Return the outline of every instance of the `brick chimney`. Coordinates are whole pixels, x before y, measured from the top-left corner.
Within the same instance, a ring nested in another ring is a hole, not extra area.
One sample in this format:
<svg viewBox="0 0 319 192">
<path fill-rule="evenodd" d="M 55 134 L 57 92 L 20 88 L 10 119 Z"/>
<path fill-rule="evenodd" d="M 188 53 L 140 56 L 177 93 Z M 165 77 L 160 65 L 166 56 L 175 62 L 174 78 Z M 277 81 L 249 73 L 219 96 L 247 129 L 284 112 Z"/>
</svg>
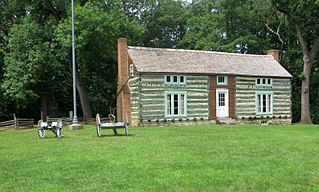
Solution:
<svg viewBox="0 0 319 192">
<path fill-rule="evenodd" d="M 120 93 L 119 94 L 117 98 L 117 121 L 125 122 L 126 120 L 126 113 L 128 116 L 130 122 L 131 111 L 130 108 L 130 92 L 128 84 L 129 72 L 128 54 L 127 51 L 127 39 L 125 38 L 122 38 L 118 39 L 118 72 L 117 93 Z"/>
<path fill-rule="evenodd" d="M 279 51 L 275 49 L 271 49 L 273 50 L 268 50 L 267 53 L 267 55 L 272 55 L 277 62 L 279 62 Z"/>
</svg>

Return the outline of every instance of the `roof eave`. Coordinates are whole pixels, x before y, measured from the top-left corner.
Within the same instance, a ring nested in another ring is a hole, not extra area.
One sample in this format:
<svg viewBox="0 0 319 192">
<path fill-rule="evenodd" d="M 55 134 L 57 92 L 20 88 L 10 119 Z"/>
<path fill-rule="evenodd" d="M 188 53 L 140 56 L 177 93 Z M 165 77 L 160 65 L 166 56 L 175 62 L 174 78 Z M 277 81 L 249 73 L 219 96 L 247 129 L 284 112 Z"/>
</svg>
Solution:
<svg viewBox="0 0 319 192">
<path fill-rule="evenodd" d="M 221 75 L 238 76 L 255 77 L 262 77 L 279 78 L 288 78 L 292 79 L 294 77 L 292 76 L 280 76 L 272 75 L 254 74 L 246 74 L 228 73 L 191 73 L 187 72 L 183 73 L 177 72 L 158 72 L 142 71 L 138 71 L 139 74 L 174 74 L 191 75 L 200 76 L 200 75 L 204 76 L 217 75 Z"/>
</svg>

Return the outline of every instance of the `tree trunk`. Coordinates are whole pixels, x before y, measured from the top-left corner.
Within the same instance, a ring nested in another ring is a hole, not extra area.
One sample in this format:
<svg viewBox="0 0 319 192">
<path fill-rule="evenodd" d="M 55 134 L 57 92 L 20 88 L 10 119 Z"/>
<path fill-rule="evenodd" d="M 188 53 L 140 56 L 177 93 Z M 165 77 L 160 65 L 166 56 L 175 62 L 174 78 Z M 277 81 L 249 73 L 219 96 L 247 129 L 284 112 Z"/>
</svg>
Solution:
<svg viewBox="0 0 319 192">
<path fill-rule="evenodd" d="M 76 83 L 77 90 L 79 94 L 81 104 L 82 108 L 83 114 L 84 119 L 88 118 L 92 118 L 92 114 L 88 99 L 87 94 L 87 93 L 86 89 L 78 72 L 76 72 L 76 77 L 77 85 Z"/>
<path fill-rule="evenodd" d="M 312 122 L 310 112 L 310 79 L 312 67 L 316 62 L 315 58 L 318 53 L 319 49 L 319 38 L 315 39 L 311 49 L 310 52 L 307 47 L 307 43 L 305 39 L 305 35 L 301 31 L 300 25 L 292 19 L 291 19 L 294 23 L 294 24 L 301 47 L 303 55 L 303 60 L 304 64 L 303 69 L 304 76 L 302 80 L 301 97 L 301 116 L 300 123 L 308 124 L 312 124 Z"/>
<path fill-rule="evenodd" d="M 76 81 L 77 81 L 76 85 L 77 91 L 78 91 L 81 104 L 83 115 L 84 119 L 88 118 L 92 118 L 92 114 L 88 99 L 87 94 L 87 92 L 84 84 L 83 83 L 82 78 L 81 78 L 77 69 L 76 67 Z M 72 75 L 72 53 L 71 48 L 68 53 L 68 57 L 69 63 L 68 67 Z"/>
<path fill-rule="evenodd" d="M 42 95 L 41 98 L 41 103 L 42 119 L 40 120 L 45 121 L 47 120 L 48 112 L 47 101 L 47 97 L 46 95 Z"/>
<path fill-rule="evenodd" d="M 303 61 L 304 59 L 304 64 L 303 69 L 304 77 L 302 81 L 301 100 L 301 116 L 300 123 L 308 124 L 312 124 L 312 122 L 310 114 L 310 94 L 309 89 L 312 64 L 315 61 L 311 61 L 307 54 L 304 54 Z"/>
</svg>

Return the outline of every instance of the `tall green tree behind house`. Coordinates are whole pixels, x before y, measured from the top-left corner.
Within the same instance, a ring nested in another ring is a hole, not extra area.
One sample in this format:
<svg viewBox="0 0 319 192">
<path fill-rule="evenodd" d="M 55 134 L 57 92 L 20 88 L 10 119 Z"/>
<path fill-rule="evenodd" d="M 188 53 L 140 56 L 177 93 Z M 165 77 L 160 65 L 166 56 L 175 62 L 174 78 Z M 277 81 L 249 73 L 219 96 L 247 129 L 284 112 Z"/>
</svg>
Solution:
<svg viewBox="0 0 319 192">
<path fill-rule="evenodd" d="M 145 33 L 143 36 L 143 45 L 149 47 L 173 48 L 177 47 L 178 43 L 183 37 L 186 31 L 186 8 L 185 4 L 181 1 L 167 0 L 161 0 L 156 2 L 158 3 L 150 2 L 150 3 L 145 11 L 141 12 L 140 21 L 145 28 Z"/>
<path fill-rule="evenodd" d="M 282 14 L 278 12 L 271 6 L 270 1 L 255 1 L 256 5 L 255 8 L 254 13 L 256 20 L 264 25 L 267 29 L 267 36 L 270 40 L 270 44 L 271 48 L 280 50 L 279 62 L 291 73 L 293 77 L 291 81 L 292 85 L 292 122 L 294 123 L 300 121 L 301 111 L 300 93 L 301 87 L 301 76 L 303 65 L 302 57 L 302 53 L 299 48 L 298 41 L 294 34 L 295 29 L 289 22 L 287 18 Z"/>
<path fill-rule="evenodd" d="M 13 113 L 21 112 L 21 108 L 30 107 L 26 105 L 22 107 L 14 102 L 15 98 L 12 98 L 5 94 L 6 91 L 3 85 L 5 69 L 5 55 L 9 52 L 9 48 L 8 43 L 9 45 L 8 37 L 10 29 L 14 23 L 20 22 L 20 19 L 27 15 L 26 1 L 8 0 L 4 0 L 0 2 L 0 19 L 1 23 L 0 28 L 0 63 L 1 67 L 0 72 L 0 112 L 0 116 L 5 119 L 12 118 Z M 29 109 L 28 115 L 33 114 Z"/>
<path fill-rule="evenodd" d="M 42 95 L 52 95 L 52 89 L 68 97 L 69 102 L 61 101 L 63 104 L 72 103 L 72 97 L 70 83 L 72 79 L 70 75 L 71 67 L 71 24 L 70 3 L 58 0 L 48 0 L 36 2 L 15 2 L 21 5 L 23 11 L 27 13 L 18 20 L 12 28 L 8 37 L 8 43 L 9 51 L 5 58 L 6 62 L 5 76 L 3 88 L 7 89 L 7 95 L 11 96 L 22 106 L 26 106 L 28 102 L 33 103 L 39 102 L 37 98 L 42 98 Z M 76 40 L 76 62 L 78 71 L 77 80 L 77 87 L 84 117 L 88 117 L 92 116 L 90 102 L 94 104 L 94 112 L 107 109 L 116 92 L 116 42 L 117 38 L 125 36 L 134 40 L 140 37 L 143 30 L 138 24 L 127 19 L 123 10 L 110 5 L 116 1 L 79 1 L 75 2 Z M 56 74 L 63 73 L 62 78 L 69 78 L 70 81 L 61 81 Z M 19 80 L 13 80 L 17 75 Z M 121 0 L 115 2 L 120 4 Z M 56 89 L 53 84 L 58 86 Z"/>
<path fill-rule="evenodd" d="M 114 9 L 114 4 L 110 5 L 99 2 L 87 2 L 84 6 L 76 5 L 75 8 L 75 18 L 77 18 L 75 24 L 76 34 L 76 61 L 79 73 L 83 79 L 83 83 L 87 89 L 87 95 L 88 99 L 91 104 L 94 113 L 98 112 L 106 114 L 109 110 L 109 107 L 114 107 L 117 102 L 114 102 L 116 94 L 117 64 L 117 50 L 116 43 L 118 38 L 123 37 L 127 37 L 130 41 L 133 44 L 137 43 L 143 31 L 143 29 L 135 22 L 129 20 L 121 9 Z M 71 22 L 71 18 L 69 17 L 61 21 L 56 31 L 56 38 L 61 46 L 62 50 L 60 57 L 67 59 L 69 55 L 64 54 L 71 48 L 71 31 L 70 26 Z"/>
<path fill-rule="evenodd" d="M 66 95 L 69 83 L 61 83 L 62 79 L 68 77 L 65 73 L 65 68 L 59 69 L 53 67 L 58 63 L 63 65 L 64 62 L 55 57 L 59 50 L 54 41 L 54 31 L 60 19 L 66 15 L 65 8 L 65 1 L 59 0 L 49 1 L 51 0 L 33 2 L 27 1 L 9 0 L 5 7 L 5 14 L 12 17 L 6 21 L 11 21 L 10 32 L 6 37 L 7 41 L 7 52 L 5 58 L 6 63 L 4 83 L 2 87 L 6 90 L 6 94 L 11 100 L 15 101 L 16 106 L 21 109 L 32 106 L 39 106 L 36 110 L 37 115 L 40 107 L 46 117 L 48 103 L 56 103 L 55 98 L 65 100 Z M 68 110 L 68 105 L 60 105 L 63 110 Z M 58 95 L 54 93 L 59 92 Z M 56 74 L 60 74 L 58 77 Z M 19 94 L 14 94 L 16 92 Z"/>
<path fill-rule="evenodd" d="M 8 111 L 9 105 L 8 107 L 9 100 L 4 94 L 5 91 L 1 86 L 3 82 L 4 66 L 4 57 L 6 52 L 7 42 L 5 39 L 9 32 L 9 26 L 11 22 L 11 17 L 9 17 L 6 11 L 8 10 L 7 7 L 9 3 L 9 0 L 2 0 L 4 1 L 0 1 L 0 24 L 1 22 L 0 29 L 0 119 L 5 119 L 7 116 Z"/>
<path fill-rule="evenodd" d="M 319 19 L 319 5 L 313 0 L 302 0 L 298 1 L 280 0 L 272 0 L 268 2 L 271 9 L 274 14 L 281 14 L 288 20 L 290 25 L 294 28 L 294 30 L 291 35 L 298 40 L 297 44 L 302 52 L 303 69 L 299 77 L 301 80 L 301 101 L 300 99 L 301 107 L 301 115 L 300 122 L 308 124 L 312 123 L 311 117 L 310 102 L 310 96 L 311 75 L 313 71 L 313 67 L 317 64 L 316 60 L 318 56 L 319 50 L 319 25 L 318 27 Z"/>
<path fill-rule="evenodd" d="M 185 3 L 179 0 L 105 0 L 74 0 L 76 9 L 76 62 L 81 86 L 78 90 L 87 94 L 81 94 L 78 100 L 79 112 L 83 111 L 84 115 L 97 112 L 108 114 L 110 105 L 115 102 L 117 65 L 116 40 L 120 37 L 127 37 L 130 45 L 224 51 L 231 52 L 265 54 L 266 50 L 272 48 L 281 50 L 281 63 L 294 77 L 292 81 L 292 112 L 294 122 L 299 121 L 301 117 L 302 95 L 304 91 L 309 93 L 310 117 L 314 123 L 319 123 L 319 90 L 318 86 L 319 72 L 318 65 L 314 62 L 318 54 L 311 54 L 308 60 L 303 52 L 314 53 L 315 44 L 318 32 L 317 26 L 318 20 L 318 3 L 314 0 L 304 0 L 296 1 L 280 0 L 276 1 L 272 0 L 195 0 L 191 3 Z M 38 113 L 41 103 L 58 102 L 60 115 L 66 116 L 72 108 L 72 103 L 71 48 L 70 1 L 60 0 L 29 1 L 25 0 L 1 0 L 0 5 L 0 118 L 7 115 L 11 116 L 15 112 L 22 113 L 27 110 L 23 115 L 32 116 Z M 309 60 L 311 72 L 305 72 L 304 67 Z M 303 81 L 309 81 L 309 89 L 302 88 Z M 299 25 L 299 34 L 295 24 Z M 301 43 L 300 34 L 305 43 Z M 39 71 L 45 75 L 39 75 Z"/>
<path fill-rule="evenodd" d="M 3 72 L 4 66 L 4 55 L 6 47 L 6 43 L 4 39 L 4 37 L 6 34 L 7 28 L 5 25 L 5 21 L 6 21 L 2 15 L 1 13 L 3 12 L 3 8 L 2 4 L 5 2 L 1 2 L 0 7 L 0 22 L 3 23 L 4 23 L 1 27 L 0 25 L 0 118 L 2 115 L 2 117 L 6 116 L 4 112 L 6 110 L 7 104 L 7 100 L 4 95 L 4 91 L 1 87 L 3 76 L 4 70 Z"/>
<path fill-rule="evenodd" d="M 120 9 L 124 11 L 126 16 L 131 20 L 137 21 L 141 23 L 142 23 L 141 16 L 143 13 L 147 13 L 151 12 L 158 3 L 159 2 L 163 0 L 121 0 L 119 5 L 118 2 L 117 4 L 118 0 L 114 0 L 115 3 L 112 3 L 119 7 L 119 9 Z"/>
<path fill-rule="evenodd" d="M 251 1 L 245 0 L 216 0 L 212 1 L 206 0 L 194 0 L 192 4 L 190 4 L 188 16 L 189 17 L 187 25 L 187 32 L 180 44 L 182 46 L 186 48 L 193 49 L 211 50 L 244 53 L 264 53 L 269 45 L 268 39 L 266 38 L 265 27 L 254 19 L 254 5 Z"/>
<path fill-rule="evenodd" d="M 138 38 L 134 38 L 133 41 L 142 46 L 153 47 L 172 48 L 176 48 L 178 43 L 182 38 L 186 31 L 185 24 L 186 26 L 187 16 L 186 18 L 187 7 L 185 1 L 181 0 L 145 0 L 141 1 L 137 0 L 108 0 L 107 6 L 111 9 L 118 9 L 123 11 L 128 19 L 135 22 L 144 28 L 144 34 Z M 136 39 L 140 39 L 137 42 Z"/>
<path fill-rule="evenodd" d="M 266 50 L 272 48 L 281 50 L 281 62 L 294 76 L 292 83 L 292 90 L 293 98 L 300 98 L 300 100 L 293 99 L 293 122 L 300 121 L 304 123 L 309 123 L 310 117 L 318 123 L 319 117 L 317 110 L 316 99 L 318 94 L 318 89 L 316 89 L 316 80 L 308 77 L 311 73 L 308 66 L 316 66 L 313 62 L 317 56 L 317 22 L 318 24 L 317 14 L 318 8 L 314 1 L 307 0 L 294 2 L 286 1 L 247 1 L 217 0 L 213 1 L 199 0 L 195 0 L 189 5 L 188 14 L 187 32 L 180 44 L 182 46 L 186 48 L 246 53 L 254 53 L 265 54 Z M 307 105 L 307 100 L 312 103 L 309 111 L 305 110 Z M 318 73 L 314 72 L 314 78 L 318 78 Z M 308 100 L 307 94 L 313 95 Z M 313 89 L 308 89 L 306 83 Z M 300 64 L 309 62 L 309 64 Z"/>
<path fill-rule="evenodd" d="M 63 89 L 60 85 L 63 84 L 65 73 L 64 65 L 60 60 L 56 58 L 57 51 L 52 40 L 52 35 L 54 31 L 52 23 L 55 20 L 47 20 L 44 25 L 36 23 L 31 17 L 26 16 L 21 19 L 19 24 L 16 24 L 11 27 L 8 39 L 8 52 L 5 57 L 4 78 L 2 88 L 6 90 L 6 95 L 10 98 L 12 98 L 19 107 L 26 106 L 35 102 L 40 98 L 42 105 L 42 109 L 45 115 L 47 115 L 47 106 L 48 100 L 54 100 L 58 96 L 65 93 Z"/>
<path fill-rule="evenodd" d="M 216 1 L 198 0 L 193 2 L 189 5 L 188 10 L 187 31 L 184 37 L 180 43 L 179 41 L 179 46 L 189 49 L 210 50 L 218 50 L 218 42 L 223 36 L 223 31 L 220 27 L 220 21 L 222 16 L 219 12 L 216 7 Z"/>
</svg>

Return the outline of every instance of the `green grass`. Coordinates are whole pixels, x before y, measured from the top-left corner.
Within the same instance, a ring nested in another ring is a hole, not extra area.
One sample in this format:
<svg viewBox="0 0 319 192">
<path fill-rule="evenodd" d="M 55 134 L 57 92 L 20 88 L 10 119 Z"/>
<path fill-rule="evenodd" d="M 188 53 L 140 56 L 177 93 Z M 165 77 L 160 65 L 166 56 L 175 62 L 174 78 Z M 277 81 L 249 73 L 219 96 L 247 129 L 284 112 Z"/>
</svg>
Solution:
<svg viewBox="0 0 319 192">
<path fill-rule="evenodd" d="M 39 139 L 36 130 L 0 131 L 0 191 L 127 191 L 319 191 L 319 126 L 296 125 L 290 126 L 262 126 L 250 125 L 228 126 L 209 125 L 208 126 L 172 127 L 155 127 L 131 128 L 129 137 L 124 136 L 124 130 L 119 130 L 120 135 L 114 136 L 111 130 L 102 130 L 104 137 L 97 138 L 94 126 L 87 126 L 82 130 L 70 131 L 65 126 L 62 139 L 56 139 L 52 132 L 47 132 L 45 139 Z"/>
</svg>

